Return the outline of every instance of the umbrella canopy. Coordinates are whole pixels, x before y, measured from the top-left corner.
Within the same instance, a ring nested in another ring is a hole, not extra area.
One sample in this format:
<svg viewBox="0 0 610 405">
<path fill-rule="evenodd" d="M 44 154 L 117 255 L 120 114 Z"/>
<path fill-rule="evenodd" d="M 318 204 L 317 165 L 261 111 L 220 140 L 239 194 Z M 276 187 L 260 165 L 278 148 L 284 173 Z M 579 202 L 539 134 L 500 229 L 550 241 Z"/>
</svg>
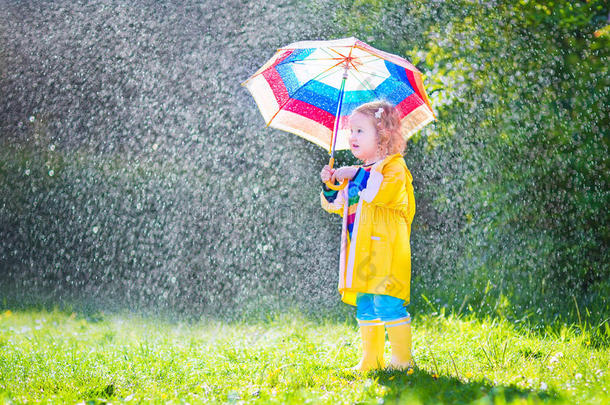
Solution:
<svg viewBox="0 0 610 405">
<path fill-rule="evenodd" d="M 349 126 L 347 119 L 354 109 L 364 103 L 377 100 L 386 100 L 395 106 L 400 114 L 403 137 L 408 138 L 436 118 L 424 89 L 421 72 L 404 58 L 377 49 L 355 38 L 351 37 L 337 40 L 297 42 L 281 48 L 261 68 L 242 84 L 249 90 L 268 126 L 293 133 L 327 149 L 332 157 L 335 150 L 348 149 Z"/>
</svg>

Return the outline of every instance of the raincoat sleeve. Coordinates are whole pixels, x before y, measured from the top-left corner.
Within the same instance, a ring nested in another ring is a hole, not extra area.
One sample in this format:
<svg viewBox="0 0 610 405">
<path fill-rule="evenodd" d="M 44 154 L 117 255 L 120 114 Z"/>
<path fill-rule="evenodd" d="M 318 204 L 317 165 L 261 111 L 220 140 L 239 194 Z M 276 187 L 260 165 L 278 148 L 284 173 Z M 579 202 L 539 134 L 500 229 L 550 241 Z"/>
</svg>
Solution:
<svg viewBox="0 0 610 405">
<path fill-rule="evenodd" d="M 362 192 L 361 197 L 365 201 L 372 204 L 385 206 L 403 211 L 406 216 L 409 223 L 412 222 L 415 212 L 415 202 L 413 192 L 412 177 L 408 169 L 399 164 L 389 164 L 383 167 L 382 172 L 376 170 L 372 171 L 367 182 L 367 186 Z"/>
<path fill-rule="evenodd" d="M 416 209 L 416 205 L 414 195 L 414 189 L 412 183 L 412 176 L 407 168 L 406 185 L 407 199 L 406 215 L 409 226 L 413 221 Z"/>
<path fill-rule="evenodd" d="M 322 185 L 322 190 L 320 194 L 321 204 L 322 208 L 327 212 L 337 214 L 343 217 L 344 203 L 344 199 L 343 195 L 340 190 L 337 191 L 329 189 L 323 182 Z"/>
</svg>

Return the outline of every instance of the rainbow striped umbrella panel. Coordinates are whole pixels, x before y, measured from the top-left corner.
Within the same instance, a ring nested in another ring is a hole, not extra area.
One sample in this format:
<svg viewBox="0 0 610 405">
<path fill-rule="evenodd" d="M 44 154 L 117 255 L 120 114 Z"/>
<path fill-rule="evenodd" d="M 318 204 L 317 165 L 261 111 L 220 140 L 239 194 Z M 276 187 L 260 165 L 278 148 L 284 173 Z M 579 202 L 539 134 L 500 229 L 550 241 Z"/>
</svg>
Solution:
<svg viewBox="0 0 610 405">
<path fill-rule="evenodd" d="M 337 40 L 296 42 L 280 49 L 254 74 L 242 84 L 249 90 L 268 126 L 296 134 L 324 148 L 336 150 L 349 149 L 348 138 L 349 134 L 348 117 L 355 108 L 366 102 L 383 99 L 396 106 L 400 114 L 403 135 L 407 138 L 436 118 L 424 89 L 421 72 L 404 58 L 374 48 L 355 38 L 351 37 Z M 331 146 L 336 115 L 339 119 L 335 144 Z"/>
</svg>

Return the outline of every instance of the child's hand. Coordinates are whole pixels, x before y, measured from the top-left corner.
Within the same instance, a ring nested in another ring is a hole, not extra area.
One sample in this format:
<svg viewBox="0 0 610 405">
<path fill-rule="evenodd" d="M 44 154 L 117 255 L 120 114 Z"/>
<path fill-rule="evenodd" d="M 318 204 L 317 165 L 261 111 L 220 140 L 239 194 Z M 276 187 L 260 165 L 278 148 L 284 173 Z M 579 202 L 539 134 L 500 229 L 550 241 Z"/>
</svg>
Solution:
<svg viewBox="0 0 610 405">
<path fill-rule="evenodd" d="M 322 181 L 326 183 L 326 182 L 330 181 L 335 172 L 335 169 L 331 169 L 329 165 L 325 165 L 320 174 L 321 178 Z"/>
<path fill-rule="evenodd" d="M 337 182 L 342 182 L 344 180 L 352 180 L 355 175 L 358 169 L 358 168 L 352 166 L 348 166 L 346 167 L 342 167 L 336 170 L 333 174 L 330 180 L 334 183 L 335 180 L 339 181 Z"/>
</svg>

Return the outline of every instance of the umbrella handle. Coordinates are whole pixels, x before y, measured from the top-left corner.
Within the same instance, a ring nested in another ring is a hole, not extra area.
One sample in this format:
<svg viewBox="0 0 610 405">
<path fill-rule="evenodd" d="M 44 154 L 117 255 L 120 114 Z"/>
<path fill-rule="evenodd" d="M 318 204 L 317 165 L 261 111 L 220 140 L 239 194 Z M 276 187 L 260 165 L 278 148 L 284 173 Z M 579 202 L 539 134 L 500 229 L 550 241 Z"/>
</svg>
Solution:
<svg viewBox="0 0 610 405">
<path fill-rule="evenodd" d="M 343 182 L 338 185 L 335 185 L 330 182 L 327 182 L 325 183 L 327 187 L 333 190 L 339 190 L 344 189 L 347 185 L 348 181 L 346 178 Z"/>
<path fill-rule="evenodd" d="M 329 181 L 325 183 L 327 187 L 333 190 L 337 191 L 343 189 L 347 186 L 349 180 L 345 179 L 338 185 L 333 184 Z M 329 161 L 329 167 L 332 169 L 334 165 L 334 157 L 331 156 L 330 160 Z"/>
</svg>

